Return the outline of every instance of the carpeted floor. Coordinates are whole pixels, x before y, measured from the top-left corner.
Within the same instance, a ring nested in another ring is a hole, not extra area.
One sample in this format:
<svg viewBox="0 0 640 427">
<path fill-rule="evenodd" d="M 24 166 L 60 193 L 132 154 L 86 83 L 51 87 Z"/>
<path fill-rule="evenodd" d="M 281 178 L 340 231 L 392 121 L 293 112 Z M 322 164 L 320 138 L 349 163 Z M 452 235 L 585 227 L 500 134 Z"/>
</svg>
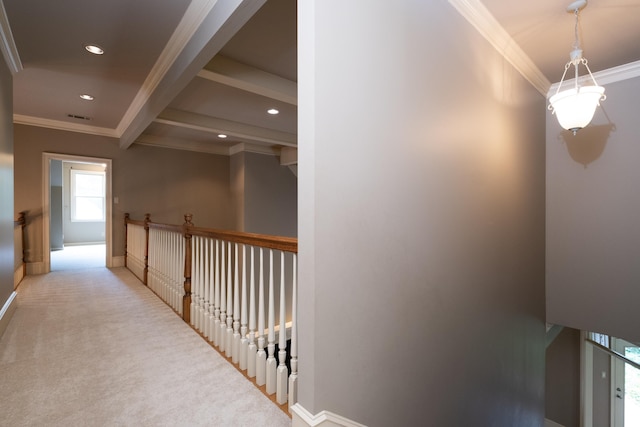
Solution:
<svg viewBox="0 0 640 427">
<path fill-rule="evenodd" d="M 51 251 L 51 271 L 59 271 L 76 269 L 97 268 L 106 266 L 106 244 L 97 244 L 95 245 L 79 245 L 65 246 L 63 250 Z"/>
<path fill-rule="evenodd" d="M 291 420 L 225 360 L 126 269 L 95 268 L 90 270 L 72 270 L 26 277 L 18 290 L 17 309 L 5 333 L 0 339 L 0 425 L 13 426 L 129 426 L 291 426 Z"/>
</svg>

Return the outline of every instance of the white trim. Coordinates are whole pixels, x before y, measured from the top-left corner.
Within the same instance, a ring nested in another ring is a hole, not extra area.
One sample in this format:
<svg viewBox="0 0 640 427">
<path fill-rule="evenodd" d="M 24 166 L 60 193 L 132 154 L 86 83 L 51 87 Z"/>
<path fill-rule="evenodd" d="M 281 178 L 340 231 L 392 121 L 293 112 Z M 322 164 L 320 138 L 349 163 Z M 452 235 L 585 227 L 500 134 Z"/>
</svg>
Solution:
<svg viewBox="0 0 640 427">
<path fill-rule="evenodd" d="M 521 75 L 531 83 L 542 95 L 546 96 L 551 83 L 513 39 L 479 0 L 449 0 L 449 2 L 469 23 L 473 25 L 484 38 L 510 63 L 519 71 Z"/>
<path fill-rule="evenodd" d="M 24 275 L 24 270 L 22 262 L 19 267 L 17 267 L 14 271 L 14 289 L 16 289 L 25 276 Z"/>
<path fill-rule="evenodd" d="M 43 234 L 43 271 L 40 273 L 46 273 L 50 272 L 50 193 L 49 189 L 50 185 L 50 160 L 58 160 L 71 162 L 92 163 L 105 164 L 106 186 L 106 210 L 105 233 L 106 255 L 106 266 L 111 267 L 113 263 L 112 256 L 113 251 L 112 246 L 113 239 L 112 232 L 112 224 L 113 220 L 112 215 L 113 210 L 112 206 L 113 202 L 112 191 L 112 159 L 90 157 L 62 154 L 43 152 L 43 167 L 42 165 L 43 183 L 42 191 L 43 197 L 42 224 Z"/>
<path fill-rule="evenodd" d="M 544 427 L 564 427 L 564 426 L 553 421 L 548 419 L 545 419 Z"/>
<path fill-rule="evenodd" d="M 0 1 L 0 49 L 9 68 L 12 74 L 15 74 L 23 69 L 23 66 L 15 43 L 3 2 Z"/>
<path fill-rule="evenodd" d="M 125 266 L 125 261 L 124 263 L 125 257 L 123 256 L 113 256 L 112 259 L 112 265 L 108 267 L 114 268 L 123 267 Z"/>
<path fill-rule="evenodd" d="M 292 419 L 292 427 L 367 427 L 364 425 L 348 419 L 344 417 L 325 410 L 315 415 L 313 415 L 303 407 L 300 403 L 297 403 L 291 407 Z"/>
<path fill-rule="evenodd" d="M 14 290 L 5 303 L 0 311 L 0 337 L 2 336 L 8 325 L 17 307 L 16 298 L 17 294 Z"/>
<path fill-rule="evenodd" d="M 604 85 L 634 78 L 640 77 L 640 61 L 637 61 L 593 73 L 593 76 L 599 85 Z M 560 82 L 555 82 L 550 88 L 547 94 L 548 97 L 556 93 L 559 83 Z M 563 82 L 567 87 L 571 87 L 576 79 L 570 79 Z M 582 75 L 578 80 L 589 79 L 588 75 Z"/>
<path fill-rule="evenodd" d="M 44 274 L 48 271 L 45 268 L 45 263 L 43 262 L 28 262 L 27 265 L 27 276 L 31 275 L 35 275 Z"/>
<path fill-rule="evenodd" d="M 57 120 L 48 119 L 36 117 L 17 114 L 13 114 L 13 120 L 14 124 L 21 124 L 47 128 L 72 132 L 82 133 L 115 138 L 120 138 L 115 129 L 99 127 L 73 123 Z"/>
<path fill-rule="evenodd" d="M 122 136 L 127 128 L 129 128 L 158 86 L 170 68 L 187 45 L 217 2 L 217 0 L 192 0 L 181 20 L 161 54 L 132 102 L 124 115 L 117 128 L 118 138 Z"/>
</svg>

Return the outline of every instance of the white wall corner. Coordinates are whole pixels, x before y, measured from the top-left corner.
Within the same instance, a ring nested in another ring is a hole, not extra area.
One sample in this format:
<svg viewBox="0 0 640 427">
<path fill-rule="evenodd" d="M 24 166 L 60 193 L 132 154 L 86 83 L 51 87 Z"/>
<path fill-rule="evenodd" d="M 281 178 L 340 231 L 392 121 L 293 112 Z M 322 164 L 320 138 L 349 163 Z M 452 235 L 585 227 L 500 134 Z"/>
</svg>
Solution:
<svg viewBox="0 0 640 427">
<path fill-rule="evenodd" d="M 45 263 L 43 262 L 30 262 L 32 263 L 27 263 L 27 275 L 34 275 L 45 274 L 46 272 Z"/>
<path fill-rule="evenodd" d="M 292 419 L 292 427 L 367 427 L 363 424 L 361 424 L 341 416 L 328 411 L 322 411 L 314 416 L 299 403 L 297 403 L 291 407 Z"/>
<path fill-rule="evenodd" d="M 17 295 L 15 290 L 9 297 L 0 311 L 0 337 L 2 336 L 8 325 L 10 320 L 14 313 L 17 307 L 16 298 Z"/>
<path fill-rule="evenodd" d="M 114 256 L 113 255 L 111 264 L 109 267 L 115 268 L 119 267 L 123 267 L 125 266 L 125 262 L 124 261 L 125 257 L 123 256 Z"/>
</svg>

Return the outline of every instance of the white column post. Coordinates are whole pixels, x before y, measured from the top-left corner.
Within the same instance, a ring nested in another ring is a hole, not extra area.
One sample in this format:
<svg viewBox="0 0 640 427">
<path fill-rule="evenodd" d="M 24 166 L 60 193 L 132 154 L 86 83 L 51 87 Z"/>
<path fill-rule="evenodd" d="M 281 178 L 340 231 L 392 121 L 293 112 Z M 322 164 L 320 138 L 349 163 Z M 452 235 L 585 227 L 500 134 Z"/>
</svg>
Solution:
<svg viewBox="0 0 640 427">
<path fill-rule="evenodd" d="M 291 373 L 289 377 L 288 398 L 289 410 L 291 413 L 291 407 L 297 403 L 297 383 L 298 379 L 297 342 L 297 254 L 293 254 L 293 268 L 292 291 L 292 319 L 291 342 L 291 358 L 290 362 L 291 368 Z"/>
<path fill-rule="evenodd" d="M 241 324 L 240 333 L 241 337 L 240 346 L 239 366 L 241 370 L 247 370 L 247 356 L 248 342 L 247 334 L 248 330 L 247 325 L 247 289 L 246 273 L 247 269 L 246 256 L 246 244 L 243 244 L 242 257 L 242 273 L 241 318 Z"/>
<path fill-rule="evenodd" d="M 257 347 L 255 343 L 256 323 L 255 291 L 255 280 L 254 257 L 254 248 L 251 246 L 250 277 L 250 286 L 249 309 L 249 341 L 247 349 L 247 375 L 251 378 L 256 377 L 256 369 Z"/>
<path fill-rule="evenodd" d="M 232 270 L 231 242 L 228 242 L 227 259 L 227 318 L 226 320 L 227 324 L 225 342 L 225 353 L 226 357 L 231 357 L 233 350 L 233 293 Z"/>
<path fill-rule="evenodd" d="M 259 287 L 258 312 L 258 347 L 256 359 L 256 384 L 259 386 L 264 385 L 266 381 L 266 352 L 264 351 L 265 341 L 264 332 L 265 326 L 264 303 L 264 283 L 263 252 L 263 248 L 260 249 Z"/>
<path fill-rule="evenodd" d="M 233 303 L 234 307 L 233 316 L 232 359 L 233 363 L 239 363 L 240 341 L 240 302 L 239 279 L 239 268 L 238 243 L 234 243 L 235 247 L 234 253 L 235 253 L 234 261 L 235 265 L 234 270 L 234 280 Z"/>
<path fill-rule="evenodd" d="M 268 338 L 268 354 L 266 370 L 266 391 L 269 395 L 276 392 L 276 370 L 277 364 L 274 356 L 275 350 L 275 313 L 274 282 L 273 259 L 273 251 L 271 248 L 269 251 L 270 256 L 269 287 L 269 296 L 268 315 L 269 327 Z"/>
</svg>

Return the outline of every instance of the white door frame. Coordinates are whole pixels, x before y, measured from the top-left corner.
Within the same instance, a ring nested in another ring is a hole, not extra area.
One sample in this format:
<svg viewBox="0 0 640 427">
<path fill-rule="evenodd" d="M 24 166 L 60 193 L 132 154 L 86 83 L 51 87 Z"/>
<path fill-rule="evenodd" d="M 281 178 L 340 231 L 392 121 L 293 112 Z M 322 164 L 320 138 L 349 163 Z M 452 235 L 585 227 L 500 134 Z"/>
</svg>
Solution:
<svg viewBox="0 0 640 427">
<path fill-rule="evenodd" d="M 50 251 L 50 161 L 55 160 L 84 163 L 92 163 L 105 164 L 106 193 L 105 198 L 106 209 L 105 228 L 106 256 L 105 263 L 106 267 L 113 267 L 112 244 L 112 161 L 111 159 L 52 153 L 44 152 L 43 155 L 43 228 L 43 253 L 44 269 L 43 273 L 47 273 L 51 271 Z"/>
</svg>

